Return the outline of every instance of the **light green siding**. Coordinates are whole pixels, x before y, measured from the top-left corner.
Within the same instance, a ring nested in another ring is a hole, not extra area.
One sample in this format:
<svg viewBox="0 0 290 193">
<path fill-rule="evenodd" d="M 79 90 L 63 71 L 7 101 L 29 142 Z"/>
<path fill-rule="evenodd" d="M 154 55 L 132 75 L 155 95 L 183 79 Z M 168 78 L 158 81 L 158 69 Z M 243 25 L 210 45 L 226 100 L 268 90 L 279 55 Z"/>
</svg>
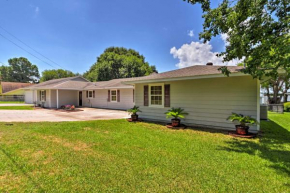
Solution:
<svg viewBox="0 0 290 193">
<path fill-rule="evenodd" d="M 234 124 L 226 120 L 226 119 L 232 112 L 241 113 L 245 115 L 250 115 L 258 119 L 258 115 L 259 97 L 259 84 L 257 80 L 249 76 L 240 76 L 238 77 L 230 77 L 212 78 L 204 79 L 186 80 L 170 82 L 162 82 L 166 84 L 170 84 L 170 91 L 171 107 L 180 107 L 186 109 L 184 110 L 190 114 L 182 121 L 189 125 L 215 128 L 222 129 L 234 129 Z M 142 112 L 139 116 L 144 119 L 166 122 L 170 122 L 170 120 L 166 119 L 164 113 L 170 108 L 162 108 L 143 106 L 144 94 L 143 89 L 144 85 L 151 85 L 146 83 L 147 84 L 135 84 L 135 102 L 138 107 L 139 105 Z M 251 127 L 253 132 L 259 128 L 255 127 Z"/>
</svg>

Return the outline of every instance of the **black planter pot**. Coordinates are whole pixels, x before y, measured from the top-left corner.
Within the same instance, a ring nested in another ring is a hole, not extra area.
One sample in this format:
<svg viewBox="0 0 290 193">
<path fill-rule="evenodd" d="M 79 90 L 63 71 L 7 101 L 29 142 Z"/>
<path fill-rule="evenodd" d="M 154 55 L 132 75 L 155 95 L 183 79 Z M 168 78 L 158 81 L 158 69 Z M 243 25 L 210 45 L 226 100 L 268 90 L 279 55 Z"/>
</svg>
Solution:
<svg viewBox="0 0 290 193">
<path fill-rule="evenodd" d="M 132 121 L 138 121 L 138 115 L 137 114 L 133 115 L 132 113 L 131 117 Z"/>
<path fill-rule="evenodd" d="M 171 119 L 171 123 L 173 127 L 177 127 L 180 126 L 180 119 Z"/>
<path fill-rule="evenodd" d="M 236 125 L 235 128 L 236 126 L 236 133 L 240 135 L 248 135 L 249 131 L 248 133 L 249 127 L 249 126 Z"/>
</svg>

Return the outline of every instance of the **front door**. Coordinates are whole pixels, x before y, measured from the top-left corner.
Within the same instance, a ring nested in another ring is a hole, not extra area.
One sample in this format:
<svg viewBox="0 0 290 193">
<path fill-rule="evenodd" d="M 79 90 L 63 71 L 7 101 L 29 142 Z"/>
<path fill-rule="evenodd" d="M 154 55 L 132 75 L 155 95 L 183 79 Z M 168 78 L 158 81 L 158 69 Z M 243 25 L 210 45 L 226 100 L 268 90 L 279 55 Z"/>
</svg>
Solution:
<svg viewBox="0 0 290 193">
<path fill-rule="evenodd" d="M 79 94 L 79 106 L 82 106 L 82 91 L 80 91 Z"/>
</svg>

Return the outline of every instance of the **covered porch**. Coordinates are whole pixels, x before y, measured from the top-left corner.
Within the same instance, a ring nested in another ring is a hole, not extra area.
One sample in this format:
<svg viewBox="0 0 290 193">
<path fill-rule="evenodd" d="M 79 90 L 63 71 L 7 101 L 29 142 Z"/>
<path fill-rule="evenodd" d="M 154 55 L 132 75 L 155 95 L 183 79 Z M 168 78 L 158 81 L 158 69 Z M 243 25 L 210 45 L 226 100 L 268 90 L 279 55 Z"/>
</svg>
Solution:
<svg viewBox="0 0 290 193">
<path fill-rule="evenodd" d="M 64 105 L 69 105 L 82 106 L 82 95 L 83 91 L 79 90 L 56 89 L 42 89 L 40 90 L 33 90 L 33 95 L 32 93 L 33 99 L 33 103 L 37 105 L 37 106 L 41 106 L 47 108 L 57 108 L 57 109 Z"/>
</svg>

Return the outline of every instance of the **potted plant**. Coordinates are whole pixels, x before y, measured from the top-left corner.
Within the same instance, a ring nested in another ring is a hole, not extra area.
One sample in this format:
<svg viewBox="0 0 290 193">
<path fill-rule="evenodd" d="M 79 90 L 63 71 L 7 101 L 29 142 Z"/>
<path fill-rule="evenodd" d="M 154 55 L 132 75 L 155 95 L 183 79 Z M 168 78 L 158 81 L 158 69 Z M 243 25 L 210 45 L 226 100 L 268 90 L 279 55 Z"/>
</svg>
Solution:
<svg viewBox="0 0 290 193">
<path fill-rule="evenodd" d="M 138 114 L 136 113 L 141 112 L 143 112 L 138 108 L 140 107 L 135 105 L 133 108 L 127 110 L 128 113 L 132 115 L 131 116 L 132 121 L 138 121 Z"/>
<path fill-rule="evenodd" d="M 171 121 L 173 127 L 177 127 L 180 126 L 180 119 L 185 118 L 185 115 L 188 115 L 188 113 L 183 111 L 185 110 L 181 108 L 176 108 L 172 107 L 172 108 L 168 110 L 165 114 L 166 114 L 166 118 L 172 118 Z"/>
<path fill-rule="evenodd" d="M 251 125 L 255 125 L 259 124 L 258 121 L 250 116 L 245 116 L 241 114 L 233 113 L 231 113 L 233 114 L 226 119 L 229 120 L 232 122 L 237 122 L 240 124 L 235 126 L 236 128 L 236 133 L 242 135 L 246 135 L 248 134 L 249 126 Z"/>
</svg>

